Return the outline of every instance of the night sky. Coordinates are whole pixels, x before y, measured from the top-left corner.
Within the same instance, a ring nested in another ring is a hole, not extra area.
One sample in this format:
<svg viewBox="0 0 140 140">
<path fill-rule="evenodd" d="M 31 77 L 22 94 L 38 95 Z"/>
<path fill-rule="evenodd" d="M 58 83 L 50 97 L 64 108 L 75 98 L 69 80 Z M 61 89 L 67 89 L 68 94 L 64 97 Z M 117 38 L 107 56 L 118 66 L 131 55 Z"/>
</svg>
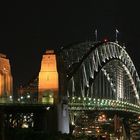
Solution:
<svg viewBox="0 0 140 140">
<path fill-rule="evenodd" d="M 89 0 L 81 1 L 67 1 L 69 0 L 62 1 L 58 0 L 57 2 L 50 2 L 42 3 L 33 1 L 32 3 L 28 1 L 13 3 L 13 1 L 10 3 L 6 2 L 1 4 L 0 13 L 0 51 L 4 53 L 9 57 L 11 65 L 13 78 L 14 78 L 14 85 L 15 87 L 26 84 L 31 79 L 37 77 L 40 67 L 41 57 L 45 50 L 51 48 L 58 49 L 63 46 L 76 42 L 90 40 L 95 40 L 94 32 L 96 28 L 98 31 L 98 36 L 99 40 L 107 37 L 111 41 L 115 41 L 115 29 L 118 29 L 120 33 L 118 39 L 120 44 L 125 43 L 127 52 L 129 53 L 140 75 L 140 62 L 139 64 L 140 47 L 139 43 L 140 39 L 140 11 L 139 4 L 133 1 L 113 0 L 95 0 L 87 1 Z"/>
</svg>

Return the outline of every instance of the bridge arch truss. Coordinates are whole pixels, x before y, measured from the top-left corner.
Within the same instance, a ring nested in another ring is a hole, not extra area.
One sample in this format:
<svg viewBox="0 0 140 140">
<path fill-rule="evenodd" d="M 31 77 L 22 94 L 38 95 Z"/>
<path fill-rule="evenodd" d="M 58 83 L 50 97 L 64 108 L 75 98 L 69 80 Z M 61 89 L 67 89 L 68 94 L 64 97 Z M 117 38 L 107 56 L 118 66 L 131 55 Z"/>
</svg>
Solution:
<svg viewBox="0 0 140 140">
<path fill-rule="evenodd" d="M 134 65 L 130 57 L 124 48 L 124 47 L 114 42 L 85 42 L 83 43 L 77 44 L 67 48 L 62 49 L 60 54 L 61 54 L 59 59 L 62 61 L 61 66 L 64 70 L 59 69 L 63 75 L 63 79 L 61 79 L 61 83 L 65 84 L 65 89 L 61 90 L 64 95 L 67 95 L 69 104 L 70 110 L 93 110 L 97 109 L 104 110 L 115 110 L 113 109 L 124 111 L 134 112 L 140 114 L 140 97 L 139 99 L 140 80 L 138 74 Z"/>
</svg>

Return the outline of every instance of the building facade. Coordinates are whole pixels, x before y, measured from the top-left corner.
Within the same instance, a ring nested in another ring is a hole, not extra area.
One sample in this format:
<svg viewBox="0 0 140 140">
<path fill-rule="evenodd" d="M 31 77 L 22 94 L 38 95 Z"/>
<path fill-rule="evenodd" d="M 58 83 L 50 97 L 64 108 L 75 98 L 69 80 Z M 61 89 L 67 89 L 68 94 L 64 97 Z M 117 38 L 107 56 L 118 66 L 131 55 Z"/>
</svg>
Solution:
<svg viewBox="0 0 140 140">
<path fill-rule="evenodd" d="M 11 72 L 11 68 L 10 66 L 9 59 L 7 59 L 6 55 L 2 54 L 0 54 L 0 97 L 6 97 L 12 95 L 13 89 L 13 80 Z"/>
<path fill-rule="evenodd" d="M 51 102 L 57 101 L 58 93 L 58 76 L 57 67 L 56 56 L 53 50 L 47 50 L 45 54 L 43 55 L 41 63 L 41 68 L 39 74 L 38 92 L 39 95 L 38 96 L 39 101 L 43 102 L 47 102 L 48 99 L 50 103 Z"/>
</svg>

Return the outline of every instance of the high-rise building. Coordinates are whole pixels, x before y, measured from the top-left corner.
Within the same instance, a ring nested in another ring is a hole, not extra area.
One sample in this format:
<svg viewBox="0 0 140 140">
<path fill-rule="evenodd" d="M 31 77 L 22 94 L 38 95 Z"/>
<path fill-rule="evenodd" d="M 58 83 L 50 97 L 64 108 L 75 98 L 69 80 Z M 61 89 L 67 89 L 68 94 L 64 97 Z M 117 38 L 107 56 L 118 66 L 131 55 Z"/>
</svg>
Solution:
<svg viewBox="0 0 140 140">
<path fill-rule="evenodd" d="M 0 97 L 6 97 L 11 95 L 13 91 L 13 79 L 11 73 L 11 69 L 10 65 L 9 60 L 6 56 L 6 55 L 0 53 Z"/>
<path fill-rule="evenodd" d="M 52 102 L 57 101 L 58 91 L 58 74 L 57 69 L 56 56 L 53 50 L 47 50 L 45 54 L 43 55 L 41 64 L 41 68 L 39 74 L 38 93 L 39 100 L 39 101 L 46 102 Z"/>
</svg>

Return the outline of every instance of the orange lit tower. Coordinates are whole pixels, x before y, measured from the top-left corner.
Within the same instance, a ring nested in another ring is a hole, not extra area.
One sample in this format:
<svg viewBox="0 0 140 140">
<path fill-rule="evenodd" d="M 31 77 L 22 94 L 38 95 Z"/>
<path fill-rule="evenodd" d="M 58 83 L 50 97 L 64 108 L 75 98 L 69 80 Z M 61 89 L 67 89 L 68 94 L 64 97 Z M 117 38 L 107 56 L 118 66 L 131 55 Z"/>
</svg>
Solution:
<svg viewBox="0 0 140 140">
<path fill-rule="evenodd" d="M 13 90 L 13 79 L 11 74 L 11 70 L 9 61 L 6 56 L 6 55 L 0 53 L 0 97 L 6 97 L 11 95 Z"/>
<path fill-rule="evenodd" d="M 39 101 L 45 102 L 43 101 L 44 97 L 51 97 L 52 99 L 51 101 L 52 103 L 54 98 L 54 101 L 57 101 L 58 91 L 58 74 L 57 69 L 56 56 L 53 50 L 47 50 L 45 54 L 43 55 L 41 64 L 41 68 L 39 74 L 39 84 L 38 88 L 39 92 L 38 98 L 39 96 Z"/>
</svg>

